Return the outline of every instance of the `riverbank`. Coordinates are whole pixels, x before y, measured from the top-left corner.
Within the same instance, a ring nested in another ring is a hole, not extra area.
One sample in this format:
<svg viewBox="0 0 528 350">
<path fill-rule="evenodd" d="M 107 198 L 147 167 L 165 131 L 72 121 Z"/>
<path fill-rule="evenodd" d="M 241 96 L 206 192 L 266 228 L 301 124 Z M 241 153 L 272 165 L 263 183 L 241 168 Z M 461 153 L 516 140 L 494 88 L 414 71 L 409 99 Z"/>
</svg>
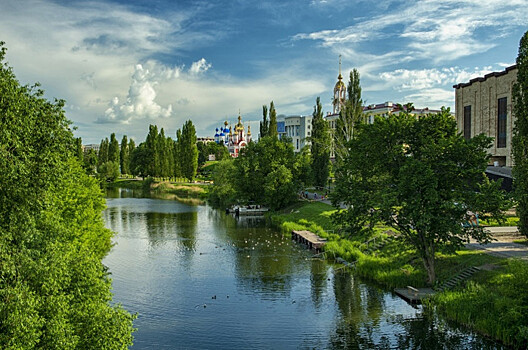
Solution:
<svg viewBox="0 0 528 350">
<path fill-rule="evenodd" d="M 482 266 L 486 267 L 472 276 L 467 282 L 456 287 L 437 293 L 425 303 L 428 308 L 434 309 L 446 318 L 468 326 L 481 333 L 512 347 L 522 349 L 528 347 L 528 263 L 490 256 L 482 251 L 464 249 L 452 254 L 437 254 L 437 288 L 470 266 Z M 418 255 L 414 249 L 398 239 L 398 233 L 387 227 L 377 226 L 371 236 L 351 236 L 343 239 L 337 232 L 329 217 L 336 210 L 331 206 L 321 202 L 304 201 L 277 213 L 270 214 L 271 219 L 286 235 L 293 230 L 309 230 L 328 240 L 325 249 L 326 257 L 332 259 L 339 257 L 354 264 L 354 273 L 389 288 L 401 288 L 411 285 L 415 287 L 426 287 L 427 274 Z"/>
<path fill-rule="evenodd" d="M 124 188 L 147 191 L 152 194 L 163 195 L 165 199 L 172 199 L 177 200 L 191 204 L 202 204 L 207 199 L 208 195 L 209 184 L 205 183 L 193 183 L 169 181 L 162 179 L 148 178 L 144 180 L 136 179 L 119 179 L 116 181 L 106 185 L 107 188 Z"/>
</svg>

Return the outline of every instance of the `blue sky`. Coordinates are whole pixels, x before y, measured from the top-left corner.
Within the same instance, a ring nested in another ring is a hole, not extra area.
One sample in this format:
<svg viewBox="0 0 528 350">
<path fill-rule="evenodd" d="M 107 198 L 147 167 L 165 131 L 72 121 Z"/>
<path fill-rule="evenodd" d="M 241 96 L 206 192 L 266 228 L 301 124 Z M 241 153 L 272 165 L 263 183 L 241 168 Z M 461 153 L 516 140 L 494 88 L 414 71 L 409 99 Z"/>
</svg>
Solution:
<svg viewBox="0 0 528 350">
<path fill-rule="evenodd" d="M 345 78 L 353 67 L 360 71 L 364 103 L 412 102 L 418 107 L 454 107 L 453 85 L 514 64 L 520 38 L 528 28 L 528 0 L 497 1 L 493 0 L 442 1 L 430 0 L 400 1 L 287 0 L 279 1 L 254 0 L 226 1 L 112 0 L 99 1 L 35 0 L 1 0 L 0 5 L 0 41 L 6 41 L 8 61 L 23 84 L 41 83 L 49 98 L 62 98 L 67 101 L 66 112 L 84 143 L 96 143 L 114 131 L 119 138 L 125 134 L 142 143 L 150 124 L 158 124 L 172 137 L 188 118 L 195 124 L 199 136 L 213 136 L 215 128 L 225 120 L 234 123 L 240 110 L 244 121 L 250 121 L 256 133 L 263 106 L 273 100 L 279 114 L 311 114 L 316 97 L 320 96 L 326 112 L 331 111 L 332 92 L 338 73 L 338 57 L 342 54 L 342 71 Z"/>
</svg>

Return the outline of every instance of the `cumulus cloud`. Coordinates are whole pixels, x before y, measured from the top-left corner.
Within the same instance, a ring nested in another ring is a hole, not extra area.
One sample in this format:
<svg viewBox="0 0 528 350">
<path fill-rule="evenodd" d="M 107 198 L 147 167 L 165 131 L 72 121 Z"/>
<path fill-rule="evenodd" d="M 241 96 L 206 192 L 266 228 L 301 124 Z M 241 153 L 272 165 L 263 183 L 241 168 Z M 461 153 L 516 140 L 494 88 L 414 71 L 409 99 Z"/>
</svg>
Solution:
<svg viewBox="0 0 528 350">
<path fill-rule="evenodd" d="M 170 104 L 166 107 L 162 107 L 155 101 L 157 93 L 154 86 L 158 85 L 155 74 L 151 73 L 148 69 L 144 69 L 142 65 L 138 64 L 132 77 L 132 83 L 129 88 L 128 95 L 123 103 L 120 102 L 118 97 L 114 97 L 111 101 L 109 106 L 104 113 L 104 117 L 100 117 L 97 121 L 99 123 L 128 123 L 132 120 L 137 119 L 148 119 L 167 118 L 171 116 L 172 112 L 172 105 Z"/>
<path fill-rule="evenodd" d="M 207 62 L 205 58 L 201 58 L 201 59 L 195 62 L 193 62 L 189 70 L 190 74 L 197 75 L 205 72 L 212 67 L 212 64 Z"/>
</svg>

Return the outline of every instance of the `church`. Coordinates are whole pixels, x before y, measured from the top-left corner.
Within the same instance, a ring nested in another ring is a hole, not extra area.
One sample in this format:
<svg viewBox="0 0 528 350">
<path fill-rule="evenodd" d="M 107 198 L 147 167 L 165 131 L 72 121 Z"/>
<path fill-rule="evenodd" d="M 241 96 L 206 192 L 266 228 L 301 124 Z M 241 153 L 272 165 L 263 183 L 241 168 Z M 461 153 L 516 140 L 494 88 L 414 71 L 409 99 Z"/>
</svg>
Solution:
<svg viewBox="0 0 528 350">
<path fill-rule="evenodd" d="M 251 140 L 251 133 L 250 126 L 247 127 L 247 134 L 241 119 L 241 115 L 239 113 L 238 119 L 238 123 L 234 127 L 230 126 L 228 127 L 228 123 L 229 122 L 225 121 L 223 126 L 217 128 L 214 137 L 215 142 L 218 144 L 222 144 L 226 146 L 231 156 L 234 158 L 238 157 L 240 150 L 246 147 Z"/>
</svg>

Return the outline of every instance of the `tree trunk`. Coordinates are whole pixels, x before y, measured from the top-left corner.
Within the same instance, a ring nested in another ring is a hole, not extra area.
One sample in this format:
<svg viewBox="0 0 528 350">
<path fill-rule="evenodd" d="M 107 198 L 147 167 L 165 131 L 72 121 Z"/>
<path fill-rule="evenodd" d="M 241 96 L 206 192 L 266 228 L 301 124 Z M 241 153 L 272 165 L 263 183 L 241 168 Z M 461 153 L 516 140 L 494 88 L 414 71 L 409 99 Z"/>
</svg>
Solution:
<svg viewBox="0 0 528 350">
<path fill-rule="evenodd" d="M 427 256 L 423 257 L 423 263 L 428 275 L 428 284 L 432 286 L 434 285 L 436 279 L 435 272 L 435 268 L 434 253 L 431 257 L 428 253 Z"/>
</svg>

